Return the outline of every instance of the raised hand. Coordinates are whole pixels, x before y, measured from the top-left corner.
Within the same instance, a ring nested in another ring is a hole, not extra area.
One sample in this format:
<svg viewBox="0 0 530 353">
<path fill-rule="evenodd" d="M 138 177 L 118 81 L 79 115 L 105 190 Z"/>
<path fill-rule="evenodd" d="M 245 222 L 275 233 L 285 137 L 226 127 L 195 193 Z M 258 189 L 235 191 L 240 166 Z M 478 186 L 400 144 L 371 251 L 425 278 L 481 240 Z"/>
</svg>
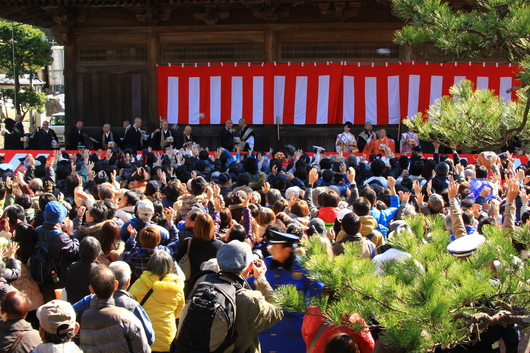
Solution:
<svg viewBox="0 0 530 353">
<path fill-rule="evenodd" d="M 269 183 L 267 182 L 266 181 L 262 187 L 262 191 L 265 195 L 266 194 L 270 191 L 270 187 L 271 188 Z"/>
<path fill-rule="evenodd" d="M 130 223 L 127 228 L 127 230 L 131 236 L 131 238 L 135 238 L 137 235 L 137 231 Z"/>
<path fill-rule="evenodd" d="M 318 173 L 316 168 L 312 168 L 309 173 L 309 184 L 312 185 L 317 182 L 318 178 Z"/>
</svg>

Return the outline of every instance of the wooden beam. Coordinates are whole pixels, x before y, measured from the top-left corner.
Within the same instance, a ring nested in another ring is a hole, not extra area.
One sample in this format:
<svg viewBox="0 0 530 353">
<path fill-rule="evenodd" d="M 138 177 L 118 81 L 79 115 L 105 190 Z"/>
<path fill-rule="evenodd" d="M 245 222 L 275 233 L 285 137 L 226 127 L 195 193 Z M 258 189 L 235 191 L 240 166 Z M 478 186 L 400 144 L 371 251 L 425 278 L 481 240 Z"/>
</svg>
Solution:
<svg viewBox="0 0 530 353">
<path fill-rule="evenodd" d="M 196 33 L 179 32 L 175 33 L 160 33 L 160 45 L 166 45 L 177 44 L 218 43 L 263 43 L 264 40 L 262 31 L 222 31 L 217 26 L 213 27 L 210 27 L 210 31 L 206 32 Z"/>
<path fill-rule="evenodd" d="M 267 63 L 271 63 L 279 60 L 279 49 L 277 37 L 277 32 L 272 30 L 268 31 L 264 31 L 265 50 L 265 60 Z"/>
</svg>

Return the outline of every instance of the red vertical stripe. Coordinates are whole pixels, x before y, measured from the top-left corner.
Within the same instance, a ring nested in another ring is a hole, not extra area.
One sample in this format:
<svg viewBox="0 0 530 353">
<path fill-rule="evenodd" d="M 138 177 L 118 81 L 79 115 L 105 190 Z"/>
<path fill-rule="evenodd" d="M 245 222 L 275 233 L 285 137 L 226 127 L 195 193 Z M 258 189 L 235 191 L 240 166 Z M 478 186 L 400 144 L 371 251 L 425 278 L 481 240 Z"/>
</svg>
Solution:
<svg viewBox="0 0 530 353">
<path fill-rule="evenodd" d="M 329 101 L 328 110 L 328 124 L 338 124 L 343 122 L 344 118 L 343 114 L 344 110 L 344 85 L 343 74 L 338 77 L 332 74 L 330 81 Z M 337 79 L 340 83 L 336 84 Z M 338 99 L 334 99 L 333 97 L 338 97 Z"/>
<path fill-rule="evenodd" d="M 167 70 L 168 67 L 164 66 L 158 66 L 157 69 L 157 82 L 159 102 L 158 105 L 158 116 L 164 118 L 162 119 L 167 119 L 168 92 L 168 78 L 169 76 Z"/>
<path fill-rule="evenodd" d="M 201 76 L 200 81 L 200 112 L 204 114 L 204 118 L 200 120 L 200 125 L 206 125 L 211 123 L 210 105 L 210 96 L 211 98 L 210 89 L 210 76 Z"/>
<path fill-rule="evenodd" d="M 243 85 L 242 92 L 243 97 L 242 98 L 242 102 L 243 106 L 242 113 L 243 118 L 245 118 L 248 124 L 253 124 L 253 119 L 252 121 L 253 115 L 253 76 L 243 76 L 243 80 L 242 85 Z"/>
<path fill-rule="evenodd" d="M 365 75 L 355 74 L 354 77 L 354 119 L 353 124 L 358 124 L 362 125 L 366 122 L 366 118 L 365 87 Z M 356 70 L 355 73 L 361 73 L 361 70 Z"/>
<path fill-rule="evenodd" d="M 442 79 L 442 96 L 450 95 L 449 90 L 452 85 L 453 87 L 454 81 L 454 76 L 450 76 L 444 75 Z"/>
<path fill-rule="evenodd" d="M 315 74 L 308 76 L 308 82 L 306 104 L 306 124 L 316 124 L 317 109 L 318 103 L 319 79 L 319 77 Z"/>
<path fill-rule="evenodd" d="M 295 101 L 296 83 L 296 76 L 290 75 L 291 76 L 286 76 L 285 81 L 285 92 L 284 107 L 283 124 L 294 124 L 294 105 Z"/>
<path fill-rule="evenodd" d="M 497 96 L 500 92 L 500 76 L 497 75 L 493 76 L 494 75 L 490 76 L 488 81 L 489 89 L 495 90 L 494 91 Z"/>
<path fill-rule="evenodd" d="M 408 111 L 408 98 L 409 82 L 408 67 L 402 67 L 405 65 L 399 64 L 405 74 L 401 74 L 399 78 L 400 100 L 400 112 L 401 120 L 407 119 Z"/>
<path fill-rule="evenodd" d="M 179 85 L 178 100 L 179 100 L 178 105 L 178 122 L 185 125 L 189 123 L 189 77 L 180 76 L 178 84 Z"/>
<path fill-rule="evenodd" d="M 430 101 L 430 93 L 431 75 L 429 74 L 422 74 L 420 77 L 419 98 L 418 103 L 418 112 L 421 112 L 423 114 L 429 109 Z"/>
<path fill-rule="evenodd" d="M 389 121 L 388 100 L 388 75 L 378 76 L 377 79 L 377 121 L 379 125 L 387 125 Z"/>
<path fill-rule="evenodd" d="M 263 109 L 264 113 L 263 124 L 275 124 L 274 109 L 274 77 L 271 73 L 267 75 L 264 75 L 264 99 L 263 103 L 264 105 Z"/>
<path fill-rule="evenodd" d="M 231 118 L 231 99 L 232 79 L 231 75 L 226 75 L 221 75 L 221 122 L 225 122 Z M 239 122 L 235 121 L 232 123 L 236 124 Z"/>
</svg>

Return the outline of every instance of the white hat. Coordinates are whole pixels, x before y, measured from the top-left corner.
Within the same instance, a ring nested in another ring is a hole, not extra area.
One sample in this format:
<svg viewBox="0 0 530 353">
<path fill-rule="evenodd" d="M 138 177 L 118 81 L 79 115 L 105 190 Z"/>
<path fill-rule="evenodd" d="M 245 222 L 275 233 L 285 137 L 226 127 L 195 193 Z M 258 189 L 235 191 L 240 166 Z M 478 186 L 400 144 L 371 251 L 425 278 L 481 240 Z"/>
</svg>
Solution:
<svg viewBox="0 0 530 353">
<path fill-rule="evenodd" d="M 137 206 L 138 217 L 143 220 L 146 221 L 146 219 L 151 219 L 152 215 L 154 212 L 154 207 L 153 203 L 149 200 L 147 199 L 143 199 L 145 200 L 138 201 Z"/>
<path fill-rule="evenodd" d="M 471 254 L 471 252 L 477 249 L 477 247 L 485 242 L 485 237 L 477 233 L 473 233 L 459 238 L 452 242 L 447 246 L 447 251 L 452 254 L 459 257 L 465 257 Z"/>
<path fill-rule="evenodd" d="M 349 208 L 344 208 L 339 211 L 337 215 L 337 220 L 340 222 L 342 222 L 342 220 L 346 214 L 352 213 L 352 210 L 348 209 Z"/>
</svg>

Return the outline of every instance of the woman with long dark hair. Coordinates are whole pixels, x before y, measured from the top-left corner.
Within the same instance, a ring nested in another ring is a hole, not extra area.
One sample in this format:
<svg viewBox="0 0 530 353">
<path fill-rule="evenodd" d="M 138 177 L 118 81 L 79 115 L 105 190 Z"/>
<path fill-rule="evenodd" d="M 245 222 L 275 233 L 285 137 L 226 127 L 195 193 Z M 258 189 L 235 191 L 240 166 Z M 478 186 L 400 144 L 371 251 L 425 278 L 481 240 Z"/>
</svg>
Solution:
<svg viewBox="0 0 530 353">
<path fill-rule="evenodd" d="M 202 263 L 216 257 L 218 249 L 220 248 L 223 243 L 221 240 L 215 238 L 214 231 L 214 222 L 212 218 L 209 214 L 204 213 L 196 215 L 195 222 L 193 229 L 194 236 L 190 238 L 186 238 L 179 244 L 176 257 L 176 261 L 180 261 L 188 252 L 188 243 L 189 245 L 189 256 L 191 267 L 191 274 L 188 280 L 200 272 L 200 267 Z"/>
<path fill-rule="evenodd" d="M 102 254 L 98 257 L 98 261 L 103 264 L 108 265 L 113 262 L 118 260 L 122 254 L 124 250 L 124 242 L 120 238 L 120 229 L 114 221 L 106 221 L 101 228 L 99 237 L 101 245 Z"/>
</svg>

